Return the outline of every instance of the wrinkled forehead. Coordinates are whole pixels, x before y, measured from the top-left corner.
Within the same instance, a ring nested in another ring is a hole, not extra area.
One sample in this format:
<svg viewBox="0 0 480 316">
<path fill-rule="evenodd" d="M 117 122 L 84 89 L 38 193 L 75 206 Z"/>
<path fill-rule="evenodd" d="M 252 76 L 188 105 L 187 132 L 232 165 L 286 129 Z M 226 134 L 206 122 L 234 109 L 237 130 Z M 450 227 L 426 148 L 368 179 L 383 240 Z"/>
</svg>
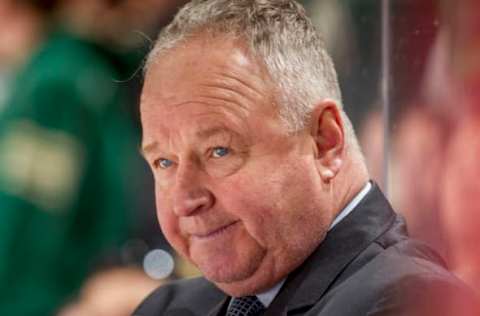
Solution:
<svg viewBox="0 0 480 316">
<path fill-rule="evenodd" d="M 141 113 L 153 107 L 177 105 L 201 99 L 209 99 L 208 102 L 241 108 L 243 108 L 264 106 L 264 111 L 277 111 L 272 81 L 263 64 L 250 55 L 243 42 L 237 38 L 200 36 L 181 43 L 157 56 L 155 60 L 151 62 L 146 73 L 141 99 Z"/>
<path fill-rule="evenodd" d="M 255 124 L 256 117 L 276 117 L 277 110 L 270 78 L 265 72 L 264 67 L 248 54 L 242 43 L 236 39 L 226 38 L 206 38 L 200 37 L 181 44 L 157 56 L 156 60 L 150 64 L 146 74 L 141 100 L 142 125 L 145 132 L 158 129 L 161 122 L 171 128 L 175 128 L 175 117 L 183 121 L 188 118 L 192 123 L 204 114 L 210 117 L 217 112 L 219 120 L 225 120 L 234 125 L 248 125 Z"/>
<path fill-rule="evenodd" d="M 238 38 L 225 35 L 212 36 L 204 35 L 199 35 L 180 42 L 174 47 L 162 52 L 154 57 L 150 63 L 145 75 L 145 81 L 142 96 L 142 101 L 147 101 L 151 92 L 161 91 L 164 97 L 178 93 L 176 88 L 178 83 L 195 85 L 213 75 L 223 75 L 232 79 L 251 81 L 250 85 L 256 85 L 258 89 L 265 88 L 271 81 L 267 71 L 261 61 L 251 55 L 244 41 Z M 228 80 L 223 80 L 226 85 Z"/>
<path fill-rule="evenodd" d="M 254 60 L 255 58 L 249 47 L 247 39 L 234 33 L 230 34 L 226 33 L 215 32 L 208 29 L 201 29 L 186 35 L 170 44 L 160 42 L 156 44 L 148 56 L 146 68 L 147 72 L 151 64 L 155 64 L 162 60 L 166 60 L 170 58 L 177 59 L 181 56 L 184 57 L 192 56 L 196 59 L 200 58 L 203 60 L 211 58 L 212 61 L 223 61 L 227 62 L 229 58 L 242 56 L 241 59 L 236 59 L 242 63 L 246 61 L 244 57 Z M 230 62 L 235 61 L 235 58 L 233 58 Z M 225 59 L 221 57 L 229 57 Z"/>
</svg>

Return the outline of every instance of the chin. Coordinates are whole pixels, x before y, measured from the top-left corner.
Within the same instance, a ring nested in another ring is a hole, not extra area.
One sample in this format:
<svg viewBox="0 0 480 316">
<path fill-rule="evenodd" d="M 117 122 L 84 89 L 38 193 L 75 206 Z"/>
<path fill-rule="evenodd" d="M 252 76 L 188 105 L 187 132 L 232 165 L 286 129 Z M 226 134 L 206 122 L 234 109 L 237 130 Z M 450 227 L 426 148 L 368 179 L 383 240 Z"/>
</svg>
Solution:
<svg viewBox="0 0 480 316">
<path fill-rule="evenodd" d="M 224 292 L 231 296 L 236 296 L 234 297 L 258 294 L 272 287 L 282 279 L 274 272 L 273 265 L 273 261 L 264 256 L 261 260 L 257 261 L 256 264 L 247 266 L 242 269 L 232 269 L 233 265 L 228 270 L 224 268 L 217 270 L 212 274 L 208 276 L 205 272 L 204 276 Z"/>
<path fill-rule="evenodd" d="M 202 273 L 204 277 L 226 293 L 233 296 L 241 296 L 257 292 L 259 285 L 265 284 L 263 279 L 269 278 L 269 273 L 265 273 L 266 252 L 261 252 L 253 256 L 246 256 L 238 258 L 238 260 L 220 260 L 225 258 L 205 258 L 194 263 Z"/>
<path fill-rule="evenodd" d="M 274 286 L 274 285 L 281 280 L 276 280 L 272 274 L 266 273 L 263 269 L 259 269 L 253 274 L 246 278 L 231 282 L 212 282 L 224 292 L 231 296 L 237 297 L 257 294 L 267 290 Z"/>
<path fill-rule="evenodd" d="M 260 247 L 252 238 L 238 240 L 235 247 L 227 247 L 227 243 L 218 244 L 200 243 L 192 245 L 190 249 L 190 260 L 194 263 L 207 279 L 215 283 L 229 283 L 241 281 L 249 278 L 256 273 L 267 257 L 267 249 Z"/>
<path fill-rule="evenodd" d="M 258 257 L 248 260 L 244 260 L 248 258 L 243 258 L 239 260 L 221 260 L 209 259 L 197 262 L 197 266 L 199 269 L 208 280 L 215 283 L 226 283 L 224 284 L 239 282 L 247 279 L 256 273 L 262 261 L 263 257 Z"/>
</svg>

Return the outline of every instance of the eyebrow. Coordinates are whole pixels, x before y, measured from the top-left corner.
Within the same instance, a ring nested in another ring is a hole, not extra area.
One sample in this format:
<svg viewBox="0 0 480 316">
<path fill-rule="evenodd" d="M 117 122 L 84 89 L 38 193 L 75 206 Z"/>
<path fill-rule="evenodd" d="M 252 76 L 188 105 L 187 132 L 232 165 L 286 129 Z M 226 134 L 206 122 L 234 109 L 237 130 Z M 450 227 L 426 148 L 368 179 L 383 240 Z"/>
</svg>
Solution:
<svg viewBox="0 0 480 316">
<path fill-rule="evenodd" d="M 142 156 L 146 158 L 146 155 L 150 152 L 154 150 L 158 145 L 159 144 L 155 141 L 154 141 L 144 145 L 142 145 L 139 147 L 139 151 Z"/>
<path fill-rule="evenodd" d="M 238 137 L 239 135 L 238 133 L 224 126 L 217 126 L 209 128 L 198 130 L 200 131 L 195 132 L 194 136 L 199 139 L 204 138 L 209 138 L 220 134 L 229 135 L 233 135 Z M 142 145 L 139 149 L 140 154 L 144 157 L 150 152 L 155 150 L 158 146 L 158 142 L 156 141 L 152 141 L 152 142 L 145 144 L 147 145 Z"/>
<path fill-rule="evenodd" d="M 195 134 L 196 139 L 197 138 L 209 138 L 216 135 L 220 134 L 237 135 L 239 134 L 235 132 L 230 129 L 223 126 L 216 126 L 214 127 L 213 127 L 197 131 Z"/>
</svg>

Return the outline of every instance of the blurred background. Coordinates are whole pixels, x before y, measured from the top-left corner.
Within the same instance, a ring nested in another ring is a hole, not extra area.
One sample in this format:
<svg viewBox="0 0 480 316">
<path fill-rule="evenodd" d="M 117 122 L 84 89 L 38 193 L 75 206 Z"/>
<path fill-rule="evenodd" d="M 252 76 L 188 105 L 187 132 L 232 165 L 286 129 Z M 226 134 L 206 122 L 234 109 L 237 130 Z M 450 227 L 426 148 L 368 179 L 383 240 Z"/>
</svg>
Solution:
<svg viewBox="0 0 480 316">
<path fill-rule="evenodd" d="M 179 258 L 166 243 L 156 222 L 152 178 L 139 153 L 140 135 L 138 103 L 142 79 L 141 69 L 143 60 L 159 30 L 169 22 L 184 0 L 0 0 L 0 315 L 37 316 L 41 315 L 78 316 L 129 315 L 144 297 L 160 284 L 174 279 L 198 275 L 197 271 Z M 480 293 L 480 253 L 476 244 L 480 241 L 479 170 L 476 153 L 480 154 L 480 65 L 480 2 L 476 0 L 453 1 L 445 0 L 304 0 L 304 4 L 315 23 L 322 32 L 339 74 L 346 110 L 352 119 L 365 153 L 372 177 L 386 192 L 397 210 L 406 217 L 411 235 L 428 243 L 443 255 L 451 269 Z"/>
</svg>

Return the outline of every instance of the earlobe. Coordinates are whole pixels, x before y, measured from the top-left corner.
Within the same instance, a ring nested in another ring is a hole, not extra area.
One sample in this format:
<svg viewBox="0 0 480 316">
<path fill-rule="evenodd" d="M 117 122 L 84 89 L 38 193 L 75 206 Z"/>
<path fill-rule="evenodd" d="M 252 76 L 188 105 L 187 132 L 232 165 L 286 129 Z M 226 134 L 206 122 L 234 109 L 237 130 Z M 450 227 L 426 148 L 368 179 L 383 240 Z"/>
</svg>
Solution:
<svg viewBox="0 0 480 316">
<path fill-rule="evenodd" d="M 343 122 L 338 107 L 334 101 L 327 100 L 317 105 L 312 114 L 311 135 L 314 140 L 315 152 L 315 157 L 318 171 L 323 181 L 327 183 L 333 179 L 341 169 L 343 163 L 344 141 L 344 133 Z"/>
</svg>

